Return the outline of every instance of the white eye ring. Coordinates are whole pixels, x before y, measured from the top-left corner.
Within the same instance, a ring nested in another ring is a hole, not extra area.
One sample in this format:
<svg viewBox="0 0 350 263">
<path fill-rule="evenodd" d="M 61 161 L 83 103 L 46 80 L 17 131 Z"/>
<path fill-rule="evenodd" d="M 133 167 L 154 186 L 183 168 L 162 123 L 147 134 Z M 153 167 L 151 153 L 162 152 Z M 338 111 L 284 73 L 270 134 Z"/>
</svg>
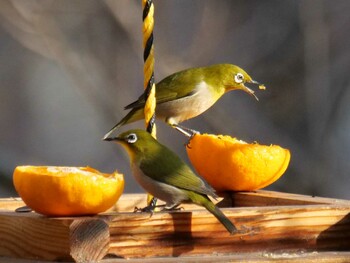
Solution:
<svg viewBox="0 0 350 263">
<path fill-rule="evenodd" d="M 136 142 L 137 140 L 138 139 L 136 134 L 134 133 L 132 133 L 128 135 L 126 139 L 128 143 L 132 144 Z"/>
<path fill-rule="evenodd" d="M 244 78 L 243 74 L 239 73 L 237 73 L 234 77 L 235 82 L 239 84 L 243 82 Z"/>
</svg>

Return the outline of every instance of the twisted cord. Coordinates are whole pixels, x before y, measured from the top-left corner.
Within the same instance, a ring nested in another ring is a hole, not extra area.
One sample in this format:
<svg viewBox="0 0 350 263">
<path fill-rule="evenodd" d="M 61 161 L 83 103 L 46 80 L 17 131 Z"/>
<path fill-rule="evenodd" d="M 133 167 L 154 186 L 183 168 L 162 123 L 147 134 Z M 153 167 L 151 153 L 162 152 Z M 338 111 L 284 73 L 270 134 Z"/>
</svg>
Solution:
<svg viewBox="0 0 350 263">
<path fill-rule="evenodd" d="M 155 112 L 156 106 L 155 88 L 154 75 L 154 50 L 153 39 L 154 17 L 154 5 L 152 0 L 142 0 L 143 16 L 143 47 L 144 51 L 143 55 L 144 59 L 144 80 L 145 98 L 146 102 L 144 108 L 145 123 L 147 132 L 151 133 L 151 134 L 155 139 L 156 137 Z M 153 209 L 155 208 L 157 200 L 152 195 L 148 194 L 147 199 L 147 204 Z"/>
<path fill-rule="evenodd" d="M 153 137 L 156 137 L 155 113 L 156 103 L 155 91 L 154 74 L 154 47 L 153 43 L 154 13 L 154 5 L 152 0 L 142 0 L 143 16 L 143 42 L 144 54 L 143 52 L 144 60 L 144 81 L 145 97 L 146 101 L 144 109 L 145 120 L 146 130 L 151 133 Z"/>
</svg>

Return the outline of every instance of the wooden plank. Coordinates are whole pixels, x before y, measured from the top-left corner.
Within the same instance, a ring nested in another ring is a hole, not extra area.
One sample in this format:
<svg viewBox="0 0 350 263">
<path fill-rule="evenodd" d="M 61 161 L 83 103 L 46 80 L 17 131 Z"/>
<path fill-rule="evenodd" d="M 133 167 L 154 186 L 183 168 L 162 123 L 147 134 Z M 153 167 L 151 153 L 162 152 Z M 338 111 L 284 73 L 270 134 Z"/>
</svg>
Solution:
<svg viewBox="0 0 350 263">
<path fill-rule="evenodd" d="M 310 196 L 277 192 L 273 191 L 259 190 L 260 191 L 247 192 L 219 193 L 223 199 L 220 199 L 219 207 L 245 207 L 268 206 L 282 206 L 305 205 L 327 204 L 330 205 L 341 205 L 350 206 L 350 200 L 345 200 Z M 110 210 L 117 211 L 133 211 L 135 207 L 144 207 L 146 203 L 146 194 L 124 194 L 114 208 Z M 185 204 L 182 206 L 187 210 L 197 209 L 197 205 Z"/>
<path fill-rule="evenodd" d="M 184 205 L 184 210 L 171 212 L 143 213 L 133 213 L 134 206 L 143 207 L 146 203 L 144 194 L 124 194 L 115 207 L 109 212 L 89 217 L 50 218 L 33 213 L 16 213 L 12 211 L 24 204 L 20 199 L 0 199 L 0 256 L 46 260 L 88 262 L 110 257 L 137 258 L 143 257 L 150 258 L 163 257 L 167 258 L 188 257 L 203 255 L 208 256 L 228 256 L 240 253 L 248 253 L 283 251 L 290 253 L 294 251 L 339 251 L 350 250 L 350 201 L 288 194 L 265 191 L 256 192 L 226 194 L 220 204 L 224 213 L 236 224 L 240 232 L 232 236 L 228 234 L 224 227 L 209 213 L 203 208 L 192 205 Z M 232 204 L 237 205 L 233 209 Z"/>
<path fill-rule="evenodd" d="M 225 254 L 242 252 L 267 251 L 286 249 L 323 250 L 350 250 L 350 221 L 349 217 L 350 207 L 337 207 L 314 205 L 315 206 L 254 207 L 249 209 L 241 208 L 227 208 L 222 210 L 237 226 L 242 231 L 234 236 L 229 235 L 220 223 L 210 214 L 203 210 L 199 210 L 164 213 L 155 213 L 150 219 L 150 215 L 145 213 L 127 214 L 120 213 L 109 218 L 111 244 L 109 253 L 121 257 L 131 258 L 136 257 L 182 256 L 219 253 Z"/>
<path fill-rule="evenodd" d="M 50 260 L 63 258 L 62 259 L 67 258 L 66 254 L 69 249 L 69 230 L 61 223 L 56 221 L 41 217 L 35 214 L 31 213 L 25 215 L 13 213 L 1 213 L 0 222 L 0 234 L 1 238 L 0 243 L 0 255 L 4 256 L 8 256 L 28 258 L 42 258 Z"/>
<path fill-rule="evenodd" d="M 0 201 L 0 212 L 16 211 L 14 210 L 17 208 L 25 205 L 21 198 L 19 197 L 12 197 L 10 198 L 1 198 Z"/>
<path fill-rule="evenodd" d="M 221 195 L 224 199 L 224 202 L 221 202 L 220 207 L 243 207 L 266 206 L 275 206 L 298 205 L 327 204 L 337 205 L 341 204 L 346 205 L 350 205 L 350 201 L 346 200 L 317 197 L 302 195 L 277 192 L 273 191 L 259 190 L 260 191 L 249 192 L 221 193 Z M 144 207 L 146 203 L 146 194 L 123 194 L 117 204 L 110 211 L 134 211 L 134 207 Z M 10 210 L 14 211 L 15 209 L 24 205 L 23 201 L 18 197 L 13 198 L 6 198 L 0 199 L 0 211 L 6 211 Z M 195 209 L 198 206 L 185 204 L 186 209 Z"/>
<path fill-rule="evenodd" d="M 35 213 L 20 213 L 9 212 L 0 214 L 0 255 L 3 256 L 32 259 L 56 260 L 60 261 L 65 260 L 74 260 L 80 262 L 86 260 L 97 260 L 103 258 L 107 252 L 109 243 L 109 231 L 108 226 L 103 219 L 93 217 L 67 218 L 50 218 L 39 215 Z"/>
<path fill-rule="evenodd" d="M 239 263 L 243 262 L 248 263 L 268 263 L 272 262 L 277 263 L 345 263 L 350 262 L 350 252 L 319 252 L 315 251 L 311 252 L 301 251 L 277 251 L 273 252 L 265 252 L 243 253 L 238 253 L 227 255 L 218 255 L 220 254 L 201 256 L 187 256 L 179 258 L 175 257 L 144 258 L 125 259 L 119 258 L 107 258 L 98 262 L 103 263 L 176 263 L 180 262 L 187 263 L 195 263 L 202 262 L 200 263 L 217 262 L 230 262 Z M 47 261 L 10 258 L 0 256 L 0 262 L 13 263 L 47 263 Z"/>
<path fill-rule="evenodd" d="M 242 253 L 238 253 L 226 255 L 221 255 L 217 254 L 215 255 L 195 256 L 193 257 L 187 256 L 179 258 L 175 257 L 146 258 L 130 259 L 105 259 L 100 262 L 103 263 L 152 263 L 175 263 L 179 262 L 190 263 L 195 263 L 202 262 L 200 263 L 219 262 L 235 262 L 239 263 L 243 262 L 248 263 L 272 263 L 270 262 L 279 263 L 346 263 L 350 262 L 350 252 L 319 252 L 315 251 L 311 252 L 301 251 L 277 251 L 273 252 L 264 252 Z"/>
<path fill-rule="evenodd" d="M 235 207 L 263 206 L 275 206 L 298 205 L 326 204 L 333 205 L 345 205 L 350 206 L 350 201 L 348 200 L 336 199 L 320 197 L 295 194 L 286 193 L 271 191 L 261 190 L 251 192 L 242 192 L 232 193 L 232 206 Z"/>
</svg>

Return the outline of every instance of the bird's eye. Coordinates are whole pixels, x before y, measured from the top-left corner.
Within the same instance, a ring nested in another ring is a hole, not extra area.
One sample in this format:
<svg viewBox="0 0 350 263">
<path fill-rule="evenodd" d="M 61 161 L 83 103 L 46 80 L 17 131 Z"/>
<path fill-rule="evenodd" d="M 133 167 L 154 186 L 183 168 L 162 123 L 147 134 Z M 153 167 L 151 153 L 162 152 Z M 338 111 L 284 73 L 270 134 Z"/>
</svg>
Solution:
<svg viewBox="0 0 350 263">
<path fill-rule="evenodd" d="M 137 140 L 137 135 L 134 133 L 132 133 L 128 135 L 126 139 L 128 143 L 132 144 L 136 142 Z"/>
<path fill-rule="evenodd" d="M 243 74 L 239 73 L 237 73 L 234 77 L 235 82 L 238 83 L 238 84 L 243 82 L 244 78 Z"/>
</svg>

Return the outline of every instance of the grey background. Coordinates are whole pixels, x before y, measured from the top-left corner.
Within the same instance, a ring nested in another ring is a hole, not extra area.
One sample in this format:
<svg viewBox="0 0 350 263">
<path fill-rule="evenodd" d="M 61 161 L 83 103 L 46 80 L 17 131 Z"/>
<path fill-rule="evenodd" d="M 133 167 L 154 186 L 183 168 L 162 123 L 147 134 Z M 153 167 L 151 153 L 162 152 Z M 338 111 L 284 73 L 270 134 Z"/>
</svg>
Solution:
<svg viewBox="0 0 350 263">
<path fill-rule="evenodd" d="M 183 124 L 203 132 L 229 134 L 250 142 L 257 141 L 262 144 L 278 144 L 291 150 L 292 158 L 289 169 L 280 180 L 268 188 L 280 191 L 349 199 L 350 114 L 350 80 L 349 76 L 350 60 L 350 0 L 325 1 L 287 0 L 244 1 L 218 0 L 165 1 L 155 0 L 155 77 L 157 81 L 172 73 L 186 68 L 221 63 L 232 63 L 241 66 L 254 78 L 267 86 L 267 91 L 257 91 L 259 103 L 239 90 L 229 93 L 204 114 Z M 121 147 L 101 141 L 102 136 L 125 114 L 123 107 L 137 98 L 143 90 L 142 23 L 141 1 L 121 0 L 94 1 L 90 0 L 0 0 L 0 7 L 0 174 L 0 197 L 16 196 L 12 184 L 12 172 L 17 165 L 42 165 L 91 166 L 105 172 L 112 172 L 115 168 L 126 175 L 126 192 L 141 192 L 130 173 L 128 157 Z M 157 122 L 158 139 L 187 160 L 184 145 L 187 139 L 162 123 Z M 143 121 L 121 129 L 144 127 Z"/>
</svg>

